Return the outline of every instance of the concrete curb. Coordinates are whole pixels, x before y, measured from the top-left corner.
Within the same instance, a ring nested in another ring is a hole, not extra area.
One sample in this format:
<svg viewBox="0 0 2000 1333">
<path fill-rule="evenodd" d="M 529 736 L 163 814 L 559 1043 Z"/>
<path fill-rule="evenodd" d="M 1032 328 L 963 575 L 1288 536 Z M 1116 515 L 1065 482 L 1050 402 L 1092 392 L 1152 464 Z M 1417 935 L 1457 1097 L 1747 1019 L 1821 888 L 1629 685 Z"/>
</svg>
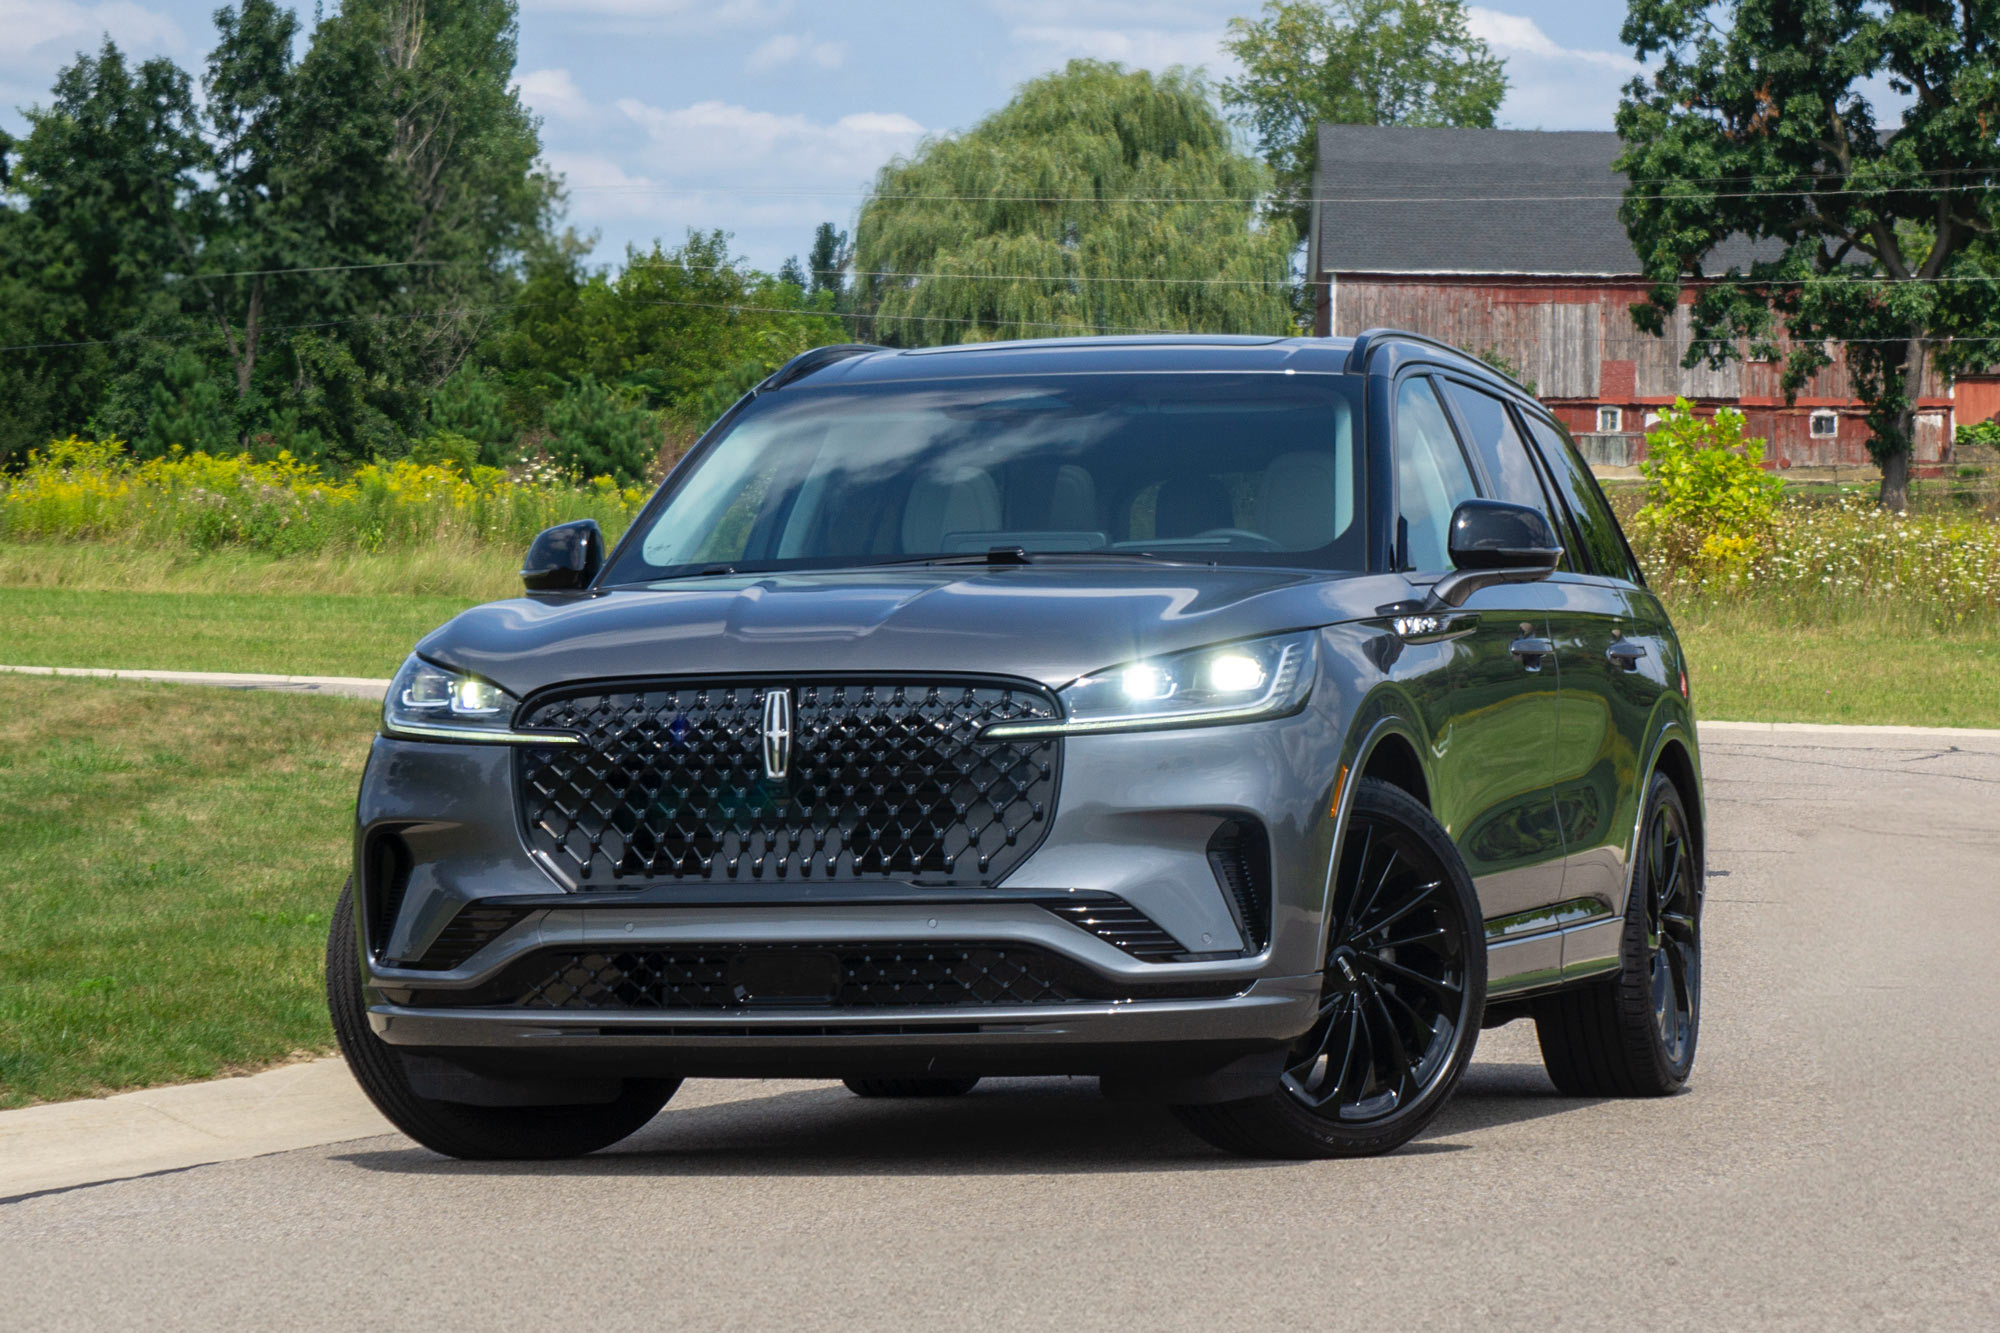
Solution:
<svg viewBox="0 0 2000 1333">
<path fill-rule="evenodd" d="M 50 1104 L 0 1112 L 0 1202 L 27 1195 L 376 1136 L 395 1132 L 359 1089 L 341 1059 L 333 1056 L 250 1075 L 133 1092 L 97 1099 Z"/>
<path fill-rule="evenodd" d="M 385 696 L 390 681 L 382 679 L 323 676 L 300 676 L 239 673 L 0 665 L 0 672 L 35 675 L 137 680 L 165 683 L 201 685 L 244 690 L 270 690 L 322 694 L 379 701 Z"/>
<path fill-rule="evenodd" d="M 1862 740 L 1929 739 L 1951 741 L 2000 740 L 2000 729 L 1958 728 L 1875 725 L 1708 721 L 1699 721 L 1698 726 L 1702 738 L 1766 736 L 1804 738 L 1815 734 Z"/>
</svg>

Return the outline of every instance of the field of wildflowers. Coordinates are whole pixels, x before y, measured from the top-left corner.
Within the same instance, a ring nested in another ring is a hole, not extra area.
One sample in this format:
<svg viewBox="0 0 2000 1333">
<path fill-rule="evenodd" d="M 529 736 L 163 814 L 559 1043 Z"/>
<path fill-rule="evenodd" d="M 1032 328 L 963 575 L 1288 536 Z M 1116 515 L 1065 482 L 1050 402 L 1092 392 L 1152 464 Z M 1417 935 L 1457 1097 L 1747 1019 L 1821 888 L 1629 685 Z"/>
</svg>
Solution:
<svg viewBox="0 0 2000 1333">
<path fill-rule="evenodd" d="M 630 521 L 649 492 L 602 477 L 584 480 L 546 469 L 512 470 L 405 461 L 371 464 L 339 476 L 281 454 L 274 460 L 183 451 L 139 463 L 115 440 L 92 441 L 71 437 L 34 453 L 19 474 L 0 476 L 0 540 L 12 543 L 106 543 L 166 551 L 253 551 L 281 557 L 498 546 L 514 555 L 544 526 L 574 518 L 596 518 L 614 540 Z"/>
<path fill-rule="evenodd" d="M 1681 613 L 1726 604 L 1753 604 L 1778 623 L 1823 623 L 1861 615 L 1878 620 L 1886 612 L 1914 627 L 1935 630 L 2000 626 L 2000 521 L 1974 508 L 1934 507 L 1906 514 L 1883 510 L 1869 496 L 1853 491 L 1816 496 L 1796 492 L 1762 467 L 1764 441 L 1745 436 L 1743 415 L 1728 408 L 1702 417 L 1684 400 L 1665 412 L 1649 437 L 1642 502 L 1624 523 L 1651 583 Z"/>
<path fill-rule="evenodd" d="M 1758 603 L 1783 622 L 1834 619 L 1896 607 L 1933 630 L 2000 622 L 2000 523 L 1975 515 L 1903 514 L 1882 510 L 1868 497 L 1849 494 L 1825 501 L 1787 498 L 1757 530 L 1712 532 L 1692 547 L 1651 540 L 1644 524 L 1634 524 L 1634 544 L 1649 581 L 1678 612 L 1711 603 Z"/>
</svg>

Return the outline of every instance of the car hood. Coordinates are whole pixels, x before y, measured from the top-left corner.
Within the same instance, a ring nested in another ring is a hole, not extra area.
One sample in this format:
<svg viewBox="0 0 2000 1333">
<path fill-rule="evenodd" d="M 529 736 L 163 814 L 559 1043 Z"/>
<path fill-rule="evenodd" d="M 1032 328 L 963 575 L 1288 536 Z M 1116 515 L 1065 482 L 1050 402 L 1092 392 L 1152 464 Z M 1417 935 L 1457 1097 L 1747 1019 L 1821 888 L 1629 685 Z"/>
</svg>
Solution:
<svg viewBox="0 0 2000 1333">
<path fill-rule="evenodd" d="M 1398 576 L 1358 576 L 1259 568 L 1120 565 L 894 569 L 705 577 L 583 595 L 526 597 L 474 607 L 423 639 L 418 651 L 441 665 L 479 674 L 520 697 L 565 681 L 646 676 L 913 672 L 991 674 L 1030 678 L 1057 688 L 1082 675 L 1137 658 L 1213 643 L 1373 615 L 1375 607 L 1408 594 L 1408 583 Z"/>
</svg>

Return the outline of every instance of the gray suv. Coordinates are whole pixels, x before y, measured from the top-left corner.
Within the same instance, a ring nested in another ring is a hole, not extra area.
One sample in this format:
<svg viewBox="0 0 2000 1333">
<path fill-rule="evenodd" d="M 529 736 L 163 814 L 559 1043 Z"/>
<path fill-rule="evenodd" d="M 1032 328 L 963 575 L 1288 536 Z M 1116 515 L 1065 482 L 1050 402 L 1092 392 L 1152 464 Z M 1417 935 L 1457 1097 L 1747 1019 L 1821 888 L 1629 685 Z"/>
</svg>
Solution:
<svg viewBox="0 0 2000 1333">
<path fill-rule="evenodd" d="M 1698 1032 L 1703 823 L 1698 751 L 1680 646 L 1575 446 L 1530 394 L 1464 354 L 1412 335 L 1376 330 L 1352 339 L 1088 339 L 904 351 L 848 345 L 809 352 L 774 374 L 715 424 L 610 552 L 589 521 L 549 529 L 530 549 L 524 597 L 474 608 L 425 638 L 394 680 L 358 797 L 353 876 L 335 911 L 326 969 L 333 1024 L 357 1078 L 385 1115 L 422 1144 L 459 1157 L 563 1157 L 611 1145 L 655 1117 L 684 1077 L 837 1077 L 862 1097 L 957 1096 L 988 1075 L 1096 1075 L 1108 1096 L 1166 1102 L 1203 1138 L 1238 1153 L 1289 1158 L 1382 1153 L 1416 1135 L 1452 1093 L 1482 1027 L 1532 1016 L 1552 1080 L 1575 1096 L 1668 1094 L 1688 1078 Z"/>
</svg>

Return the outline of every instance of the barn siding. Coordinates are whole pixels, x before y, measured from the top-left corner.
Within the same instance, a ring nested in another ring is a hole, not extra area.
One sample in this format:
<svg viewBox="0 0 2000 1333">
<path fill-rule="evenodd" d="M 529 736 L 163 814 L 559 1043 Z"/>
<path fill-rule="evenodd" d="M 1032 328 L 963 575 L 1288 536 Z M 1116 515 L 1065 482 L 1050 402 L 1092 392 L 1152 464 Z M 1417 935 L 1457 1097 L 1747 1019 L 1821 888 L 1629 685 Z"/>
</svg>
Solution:
<svg viewBox="0 0 2000 1333">
<path fill-rule="evenodd" d="M 1680 397 L 1744 409 L 1752 433 L 1770 441 L 1768 456 L 1779 466 L 1865 465 L 1869 433 L 1849 390 L 1844 354 L 1836 347 L 1833 364 L 1812 376 L 1789 405 L 1781 389 L 1782 362 L 1729 361 L 1720 367 L 1680 365 L 1692 338 L 1690 295 L 1676 311 L 1664 337 L 1644 333 L 1631 321 L 1630 306 L 1644 299 L 1647 287 L 1637 281 L 1341 274 L 1320 306 L 1321 334 L 1351 334 L 1370 327 L 1395 327 L 1437 338 L 1476 353 L 1496 353 L 1518 368 L 1572 433 L 1595 432 L 1597 405 L 1623 407 L 1629 431 L 1637 431 L 1646 414 Z M 1950 390 L 1933 368 L 1926 377 L 1915 462 L 1933 467 L 1949 459 Z M 1809 413 L 1827 407 L 1840 412 L 1839 434 L 1833 439 L 1810 438 Z M 1601 448 L 1617 452 L 1617 440 L 1607 436 Z"/>
</svg>

